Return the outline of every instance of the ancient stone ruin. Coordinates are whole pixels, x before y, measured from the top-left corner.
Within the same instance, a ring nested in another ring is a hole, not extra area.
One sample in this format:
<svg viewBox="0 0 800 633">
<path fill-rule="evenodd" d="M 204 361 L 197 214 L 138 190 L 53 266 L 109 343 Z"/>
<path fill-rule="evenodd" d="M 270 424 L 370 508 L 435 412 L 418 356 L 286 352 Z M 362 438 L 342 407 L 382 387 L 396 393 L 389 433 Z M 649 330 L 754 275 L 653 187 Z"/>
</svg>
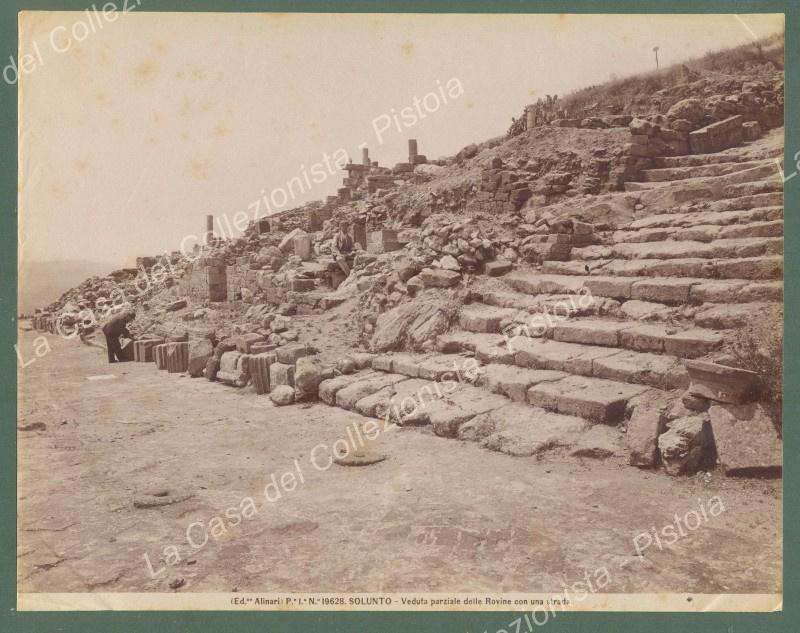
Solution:
<svg viewBox="0 0 800 633">
<path fill-rule="evenodd" d="M 251 221 L 240 237 L 215 237 L 214 218 L 207 218 L 203 242 L 191 252 L 140 258 L 136 267 L 84 282 L 32 318 L 36 329 L 76 332 L 89 341 L 105 308 L 131 303 L 138 308 L 132 359 L 170 373 L 183 373 L 283 405 L 314 400 L 403 426 L 423 426 L 442 436 L 477 442 L 489 450 L 546 457 L 552 450 L 583 458 L 623 458 L 634 468 L 662 468 L 673 476 L 716 468 L 730 476 L 771 476 L 781 471 L 780 410 L 780 357 L 767 374 L 754 358 L 769 358 L 768 343 L 780 350 L 783 276 L 783 73 L 773 68 L 754 68 L 737 81 L 690 73 L 681 85 L 617 112 L 567 111 L 560 101 L 530 106 L 509 137 L 466 147 L 455 156 L 432 160 L 419 153 L 417 140 L 408 139 L 408 161 L 383 167 L 364 146 L 360 163 L 347 162 L 338 195 Z M 330 249 L 338 223 L 345 221 L 355 248 L 352 273 L 346 278 Z M 324 333 L 332 322 L 346 324 L 346 341 Z"/>
</svg>

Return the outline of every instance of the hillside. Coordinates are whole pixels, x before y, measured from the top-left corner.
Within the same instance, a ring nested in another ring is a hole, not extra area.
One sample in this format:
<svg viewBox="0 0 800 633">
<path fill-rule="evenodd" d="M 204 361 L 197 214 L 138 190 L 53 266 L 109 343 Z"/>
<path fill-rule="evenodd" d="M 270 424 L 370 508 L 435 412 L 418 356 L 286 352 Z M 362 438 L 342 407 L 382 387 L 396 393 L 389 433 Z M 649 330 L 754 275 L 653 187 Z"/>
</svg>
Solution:
<svg viewBox="0 0 800 633">
<path fill-rule="evenodd" d="M 71 261 L 32 262 L 23 261 L 19 268 L 19 283 L 18 312 L 22 314 L 32 314 L 36 309 L 55 301 L 65 292 L 76 286 L 89 277 L 106 275 L 116 267 L 112 264 L 82 260 L 73 260 Z"/>
<path fill-rule="evenodd" d="M 556 450 L 581 458 L 625 457 L 630 465 L 686 475 L 718 467 L 727 475 L 774 476 L 780 472 L 781 344 L 783 273 L 783 96 L 782 38 L 708 55 L 696 63 L 587 88 L 565 98 L 546 121 L 526 115 L 507 138 L 466 145 L 457 155 L 430 162 L 410 140 L 407 161 L 386 167 L 368 159 L 348 164 L 337 196 L 252 222 L 240 239 L 213 239 L 199 251 L 141 258 L 140 268 L 88 280 L 46 307 L 33 323 L 44 330 L 82 321 L 86 336 L 95 331 L 120 291 L 135 308 L 136 360 L 154 361 L 157 367 L 269 396 L 276 405 L 314 400 L 406 426 L 425 426 L 437 435 L 478 442 L 488 450 L 539 457 Z M 338 265 L 331 241 L 340 225 L 357 246 L 344 267 Z M 424 389 L 438 395 L 430 403 L 414 397 Z M 441 384 L 452 382 L 455 390 L 443 397 Z"/>
</svg>

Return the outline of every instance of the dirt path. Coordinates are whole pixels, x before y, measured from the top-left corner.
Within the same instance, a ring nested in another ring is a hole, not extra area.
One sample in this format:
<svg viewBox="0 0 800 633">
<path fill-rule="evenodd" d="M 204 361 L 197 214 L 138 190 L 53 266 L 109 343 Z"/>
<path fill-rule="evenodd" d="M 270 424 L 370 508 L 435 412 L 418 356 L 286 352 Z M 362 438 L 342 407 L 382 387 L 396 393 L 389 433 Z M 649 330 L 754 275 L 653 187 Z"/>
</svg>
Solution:
<svg viewBox="0 0 800 633">
<path fill-rule="evenodd" d="M 380 435 L 377 449 L 389 455 L 385 462 L 362 468 L 328 467 L 333 442 L 365 418 L 323 405 L 274 408 L 266 396 L 155 370 L 151 363 L 107 364 L 101 351 L 49 336 L 51 352 L 20 370 L 20 426 L 43 422 L 45 430 L 19 431 L 18 574 L 21 592 L 163 591 L 183 579 L 182 591 L 560 591 L 578 581 L 607 573 L 605 592 L 775 592 L 781 589 L 780 482 L 726 480 L 720 476 L 677 479 L 632 468 L 619 461 L 582 460 L 551 453 L 544 459 L 515 458 L 416 429 L 394 429 Z M 158 487 L 188 498 L 175 504 L 135 509 L 133 497 Z M 33 356 L 34 333 L 22 332 L 19 351 L 26 362 Z M 675 544 L 666 545 L 664 529 L 675 524 L 676 512 L 681 523 Z M 652 544 L 637 558 L 634 538 L 644 548 L 649 530 Z M 274 473 L 278 486 L 269 487 L 271 502 L 263 494 Z M 682 527 L 700 517 L 696 529 Z"/>
</svg>

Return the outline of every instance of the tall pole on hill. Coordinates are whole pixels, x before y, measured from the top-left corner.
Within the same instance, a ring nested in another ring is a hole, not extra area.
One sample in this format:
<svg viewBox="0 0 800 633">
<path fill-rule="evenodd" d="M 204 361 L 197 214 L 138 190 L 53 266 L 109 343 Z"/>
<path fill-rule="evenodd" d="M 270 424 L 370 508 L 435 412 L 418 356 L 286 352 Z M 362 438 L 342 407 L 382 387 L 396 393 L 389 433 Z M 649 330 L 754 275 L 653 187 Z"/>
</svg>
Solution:
<svg viewBox="0 0 800 633">
<path fill-rule="evenodd" d="M 655 46 L 653 49 L 653 51 L 655 54 L 655 58 L 657 70 L 659 69 L 659 61 L 658 56 L 659 46 Z"/>
</svg>

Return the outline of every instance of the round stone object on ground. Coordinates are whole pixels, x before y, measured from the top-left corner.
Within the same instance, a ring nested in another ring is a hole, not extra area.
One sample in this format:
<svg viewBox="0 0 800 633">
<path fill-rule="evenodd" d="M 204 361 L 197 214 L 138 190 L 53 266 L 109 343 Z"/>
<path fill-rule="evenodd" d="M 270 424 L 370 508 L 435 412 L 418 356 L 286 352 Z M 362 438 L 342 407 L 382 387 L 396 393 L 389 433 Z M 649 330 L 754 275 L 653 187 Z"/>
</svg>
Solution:
<svg viewBox="0 0 800 633">
<path fill-rule="evenodd" d="M 385 454 L 373 451 L 357 451 L 352 451 L 346 455 L 339 457 L 334 457 L 334 461 L 337 465 L 355 467 L 371 465 L 383 461 L 388 457 Z"/>
<path fill-rule="evenodd" d="M 270 398 L 275 405 L 282 406 L 291 404 L 294 402 L 295 392 L 293 388 L 287 385 L 279 385 L 274 388 L 270 394 Z"/>
</svg>

